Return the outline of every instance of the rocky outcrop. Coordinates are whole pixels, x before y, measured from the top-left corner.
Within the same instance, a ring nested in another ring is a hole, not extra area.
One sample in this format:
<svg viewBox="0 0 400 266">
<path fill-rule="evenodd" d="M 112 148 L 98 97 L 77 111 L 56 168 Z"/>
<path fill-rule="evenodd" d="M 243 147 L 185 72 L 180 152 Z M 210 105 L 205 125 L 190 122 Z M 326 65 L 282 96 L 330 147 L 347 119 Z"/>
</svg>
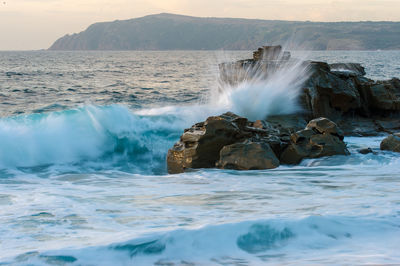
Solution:
<svg viewBox="0 0 400 266">
<path fill-rule="evenodd" d="M 303 94 L 301 98 L 303 108 L 304 106 L 311 119 L 320 116 L 328 117 L 335 120 L 343 114 L 355 109 L 361 108 L 361 102 L 360 95 L 354 83 L 347 81 L 338 73 L 332 72 L 330 67 L 327 63 L 321 62 L 308 62 L 310 69 L 311 75 L 305 83 L 303 89 Z"/>
<path fill-rule="evenodd" d="M 291 143 L 284 151 L 281 156 L 281 162 L 287 164 L 298 164 L 305 158 L 317 158 L 325 156 L 338 155 L 348 155 L 349 153 L 343 140 L 343 134 L 336 124 L 328 119 L 324 118 L 319 118 L 313 120 L 308 123 L 306 128 L 291 135 Z"/>
<path fill-rule="evenodd" d="M 210 168 L 214 167 L 243 170 L 258 169 L 269 169 L 277 167 L 281 164 L 297 164 L 306 158 L 317 158 L 325 156 L 350 154 L 343 141 L 344 135 L 373 136 L 380 132 L 391 133 L 400 130 L 400 80 L 396 78 L 384 81 L 374 81 L 365 77 L 365 69 L 358 63 L 341 63 L 329 64 L 321 62 L 295 60 L 295 64 L 299 64 L 309 70 L 309 75 L 303 84 L 299 101 L 304 110 L 294 115 L 274 116 L 253 122 L 232 113 L 227 113 L 220 116 L 210 117 L 204 122 L 197 124 L 186 130 L 180 139 L 168 153 L 168 172 L 179 173 L 192 168 Z M 252 59 L 229 63 L 219 64 L 221 81 L 234 85 L 255 77 L 268 80 L 269 76 L 284 68 L 294 64 L 289 52 L 282 51 L 282 46 L 265 46 L 255 51 Z M 381 150 L 400 151 L 400 134 L 394 134 L 382 141 Z M 373 150 L 361 150 L 364 155 Z"/>
<path fill-rule="evenodd" d="M 186 169 L 191 168 L 208 168 L 215 167 L 215 163 L 219 158 L 219 151 L 225 146 L 245 139 L 245 137 L 249 135 L 244 129 L 247 123 L 247 119 L 236 115 L 232 113 L 227 113 L 220 116 L 209 117 L 205 122 L 198 123 L 186 130 L 181 137 L 179 142 L 176 143 L 173 148 L 168 151 L 167 159 L 168 171 L 172 173 L 177 173 L 182 172 Z"/>
<path fill-rule="evenodd" d="M 299 103 L 304 109 L 297 114 L 307 121 L 319 117 L 326 117 L 336 122 L 344 131 L 345 135 L 372 136 L 382 132 L 391 133 L 400 130 L 400 80 L 396 78 L 383 81 L 374 81 L 365 77 L 365 69 L 358 63 L 342 63 L 328 64 L 324 62 L 305 61 L 302 66 L 308 69 L 309 75 L 302 86 L 299 98 Z M 297 61 L 290 58 L 290 53 L 282 51 L 281 46 L 264 46 L 254 53 L 253 58 L 232 63 L 226 63 L 220 64 L 220 75 L 221 81 L 233 85 L 254 77 L 263 77 L 267 80 L 269 75 L 278 69 Z"/>
<path fill-rule="evenodd" d="M 394 134 L 389 136 L 382 140 L 380 147 L 381 150 L 386 150 L 396 152 L 400 152 L 400 133 L 396 133 Z"/>
<path fill-rule="evenodd" d="M 272 117 L 269 121 L 259 120 L 253 122 L 229 112 L 218 116 L 209 117 L 205 122 L 198 123 L 185 130 L 180 139 L 168 152 L 167 163 L 169 173 L 181 173 L 189 169 L 202 168 L 215 168 L 245 170 L 270 169 L 278 167 L 280 163 L 293 164 L 300 162 L 303 158 L 314 158 L 339 154 L 349 154 L 343 141 L 343 134 L 333 122 L 325 118 L 321 118 L 310 121 L 304 130 L 305 121 L 291 116 Z"/>
</svg>

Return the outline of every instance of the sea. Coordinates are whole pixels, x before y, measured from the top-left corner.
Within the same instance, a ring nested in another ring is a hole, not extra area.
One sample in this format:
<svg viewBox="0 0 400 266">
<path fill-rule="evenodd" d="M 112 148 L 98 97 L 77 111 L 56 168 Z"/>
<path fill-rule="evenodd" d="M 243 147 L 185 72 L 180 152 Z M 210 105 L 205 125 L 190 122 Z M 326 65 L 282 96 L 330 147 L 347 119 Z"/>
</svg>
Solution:
<svg viewBox="0 0 400 266">
<path fill-rule="evenodd" d="M 380 141 L 386 136 L 344 138 L 352 155 L 303 160 L 298 166 L 282 165 L 276 169 L 244 171 L 212 169 L 199 169 L 172 175 L 167 173 L 166 154 L 187 127 L 210 116 L 232 111 L 252 119 L 260 119 L 270 115 L 295 112 L 299 82 L 307 73 L 298 66 L 277 74 L 273 81 L 244 82 L 236 86 L 228 86 L 219 79 L 218 64 L 252 57 L 252 51 L 22 51 L 1 51 L 0 56 L 0 265 L 274 265 L 400 265 L 400 154 L 379 150 Z M 368 79 L 387 79 L 400 76 L 400 51 L 293 51 L 292 57 L 329 62 L 358 62 L 365 67 Z M 371 147 L 374 152 L 363 156 L 356 150 Z"/>
</svg>

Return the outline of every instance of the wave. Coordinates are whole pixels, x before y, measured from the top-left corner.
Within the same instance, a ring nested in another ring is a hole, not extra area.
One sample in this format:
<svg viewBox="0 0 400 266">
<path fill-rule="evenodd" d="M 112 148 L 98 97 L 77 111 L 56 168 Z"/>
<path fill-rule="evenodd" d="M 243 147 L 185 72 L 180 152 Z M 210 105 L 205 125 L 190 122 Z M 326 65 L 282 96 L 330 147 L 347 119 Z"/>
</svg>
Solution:
<svg viewBox="0 0 400 266">
<path fill-rule="evenodd" d="M 301 219 L 283 219 L 250 221 L 228 224 L 214 225 L 192 230 L 178 230 L 150 235 L 124 242 L 101 246 L 65 250 L 26 253 L 14 258 L 12 262 L 36 265 L 58 264 L 56 265 L 71 263 L 75 265 L 109 265 L 113 264 L 124 265 L 257 265 L 270 263 L 297 264 L 333 264 L 388 263 L 400 262 L 400 257 L 397 250 L 400 233 L 400 225 L 397 217 L 391 217 L 378 219 L 347 217 L 313 216 Z"/>
<path fill-rule="evenodd" d="M 36 114 L 4 118 L 0 119 L 0 168 L 21 167 L 30 167 L 55 164 L 62 165 L 68 164 L 100 166 L 106 164 L 110 164 L 114 167 L 121 168 L 129 167 L 132 172 L 163 172 L 165 168 L 165 160 L 166 152 L 179 137 L 183 128 L 188 125 L 184 117 L 178 117 L 175 113 L 157 115 L 145 114 L 136 114 L 123 105 L 113 105 L 109 106 L 88 106 L 66 111 Z"/>
<path fill-rule="evenodd" d="M 238 114 L 253 120 L 264 119 L 271 115 L 292 114 L 302 110 L 298 102 L 302 86 L 311 73 L 309 68 L 309 64 L 304 61 L 308 54 L 297 53 L 298 59 L 291 59 L 286 62 L 284 48 L 278 56 L 277 61 L 266 62 L 262 61 L 258 63 L 245 65 L 239 68 L 237 64 L 226 64 L 223 68 L 224 74 L 220 73 L 218 80 L 219 87 L 211 91 L 210 100 L 211 106 L 219 106 Z M 224 77 L 228 75 L 228 80 Z M 265 69 L 268 69 L 267 73 Z"/>
<path fill-rule="evenodd" d="M 199 121 L 202 121 L 211 115 L 220 114 L 226 111 L 223 107 L 214 107 L 207 105 L 171 106 L 133 111 L 123 105 L 95 106 L 91 105 L 64 111 L 34 114 L 10 117 L 0 119 L 0 169 L 15 168 L 38 171 L 38 167 L 63 166 L 70 166 L 67 171 L 92 168 L 96 170 L 111 169 L 143 174 L 166 174 L 166 154 L 169 148 L 178 140 L 184 129 Z M 391 164 L 398 166 L 397 157 L 388 152 L 380 152 L 379 145 L 382 138 L 376 138 L 349 138 L 345 139 L 353 155 L 348 157 L 338 156 L 329 157 L 324 159 L 304 160 L 301 166 L 332 165 L 357 165 L 365 163 L 381 166 Z M 372 147 L 377 154 L 361 155 L 356 151 L 361 147 Z"/>
</svg>

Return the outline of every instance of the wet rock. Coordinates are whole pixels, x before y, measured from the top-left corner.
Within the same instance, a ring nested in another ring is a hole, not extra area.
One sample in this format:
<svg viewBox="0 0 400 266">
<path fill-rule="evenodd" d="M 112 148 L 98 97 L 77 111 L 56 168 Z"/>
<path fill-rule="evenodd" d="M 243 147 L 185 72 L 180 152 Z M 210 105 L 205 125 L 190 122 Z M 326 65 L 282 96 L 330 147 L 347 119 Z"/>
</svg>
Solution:
<svg viewBox="0 0 400 266">
<path fill-rule="evenodd" d="M 275 46 L 264 46 L 258 49 L 257 51 L 253 52 L 253 60 L 257 61 L 260 60 L 270 61 L 283 59 L 284 60 L 289 60 L 290 56 L 290 53 L 286 51 L 282 53 L 282 47 L 279 45 Z"/>
<path fill-rule="evenodd" d="M 281 163 L 288 164 L 297 164 L 306 158 L 317 158 L 325 156 L 340 155 L 348 155 L 349 153 L 343 140 L 343 136 L 341 132 L 333 122 L 325 118 L 319 118 L 309 122 L 305 129 L 296 132 L 291 135 L 291 143 L 283 152 L 280 157 Z"/>
<path fill-rule="evenodd" d="M 222 115 L 210 117 L 204 122 L 198 123 L 185 130 L 179 141 L 168 151 L 167 162 L 169 173 L 180 173 L 192 168 L 209 168 L 216 167 L 226 169 L 246 170 L 275 168 L 282 164 L 295 164 L 306 158 L 315 158 L 340 154 L 349 154 L 343 140 L 343 134 L 336 124 L 325 118 L 315 119 L 306 124 L 304 120 L 289 115 L 272 117 L 267 120 L 260 120 L 253 122 L 232 113 L 226 113 Z"/>
<path fill-rule="evenodd" d="M 366 85 L 370 108 L 379 110 L 394 111 L 400 111 L 400 80 L 396 78 L 386 81 L 378 81 L 374 83 Z"/>
<path fill-rule="evenodd" d="M 237 143 L 225 146 L 224 146 L 220 152 L 220 158 L 217 164 L 217 167 L 225 169 L 246 170 L 255 170 L 270 169 L 275 168 L 279 166 L 279 161 L 275 154 L 268 143 L 260 143 L 248 141 L 242 143 Z"/>
<path fill-rule="evenodd" d="M 313 118 L 320 117 L 326 117 L 332 119 L 336 119 L 340 117 L 351 110 L 361 108 L 361 102 L 360 95 L 354 84 L 343 79 L 331 72 L 329 65 L 323 62 L 309 62 L 311 74 L 305 83 L 303 89 L 304 94 L 301 98 L 305 107 L 309 110 Z"/>
<path fill-rule="evenodd" d="M 400 81 L 397 77 L 390 80 L 375 81 L 365 77 L 365 68 L 357 63 L 340 63 L 328 64 L 324 62 L 304 61 L 301 65 L 308 70 L 308 76 L 303 84 L 299 98 L 299 104 L 303 107 L 303 111 L 299 112 L 297 116 L 309 120 L 319 117 L 327 117 L 341 126 L 345 135 L 368 136 L 375 136 L 383 132 L 390 133 L 400 129 Z M 221 81 L 233 85 L 254 78 L 260 79 L 260 77 L 267 79 L 273 73 L 299 60 L 283 56 L 286 52 L 279 46 L 260 47 L 253 55 L 253 58 L 232 63 L 226 63 L 220 64 L 220 71 Z"/>
<path fill-rule="evenodd" d="M 210 117 L 204 122 L 196 124 L 190 128 L 185 130 L 179 141 L 168 151 L 167 158 L 168 173 L 180 173 L 189 168 L 210 168 L 214 167 L 219 158 L 219 151 L 225 146 L 242 140 L 246 137 L 246 133 L 243 129 L 247 123 L 247 119 L 236 115 L 232 113 L 226 113 L 222 115 Z"/>
<path fill-rule="evenodd" d="M 369 148 L 364 148 L 357 151 L 361 154 L 365 154 L 363 155 L 371 153 L 375 154 L 372 149 L 368 147 Z"/>
<path fill-rule="evenodd" d="M 304 128 L 307 124 L 306 120 L 302 117 L 298 115 L 294 114 L 296 115 L 278 115 L 270 116 L 264 121 L 271 127 L 278 129 L 281 135 L 285 134 L 289 135 Z"/>
<path fill-rule="evenodd" d="M 336 136 L 341 140 L 345 139 L 344 138 L 343 132 L 339 129 L 335 123 L 330 120 L 326 118 L 316 118 L 311 121 L 307 124 L 306 129 L 311 129 L 321 134 L 325 134 L 323 133 L 330 134 Z"/>
<path fill-rule="evenodd" d="M 400 152 L 400 133 L 396 133 L 394 134 L 389 136 L 382 140 L 380 147 L 381 150 L 386 150 L 396 152 Z"/>
<path fill-rule="evenodd" d="M 362 67 L 359 63 L 332 63 L 334 64 L 329 64 L 331 71 L 338 75 L 340 75 L 345 78 L 351 77 L 354 76 L 363 76 L 366 74 L 365 69 L 366 68 Z"/>
</svg>

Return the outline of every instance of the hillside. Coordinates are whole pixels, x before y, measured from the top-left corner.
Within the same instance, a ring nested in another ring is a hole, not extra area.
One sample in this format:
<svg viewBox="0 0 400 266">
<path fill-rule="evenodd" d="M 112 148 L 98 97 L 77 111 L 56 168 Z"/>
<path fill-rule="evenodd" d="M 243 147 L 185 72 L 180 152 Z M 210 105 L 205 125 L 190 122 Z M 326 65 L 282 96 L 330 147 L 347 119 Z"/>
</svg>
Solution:
<svg viewBox="0 0 400 266">
<path fill-rule="evenodd" d="M 162 13 L 128 20 L 121 20 L 91 24 L 85 31 L 76 34 L 66 35 L 55 42 L 49 49 L 54 50 L 184 50 L 253 49 L 262 45 L 268 45 L 281 44 L 290 39 L 305 48 L 317 50 L 378 50 L 400 49 L 400 22 L 311 22 L 264 20 L 228 18 L 202 18 Z"/>
</svg>

